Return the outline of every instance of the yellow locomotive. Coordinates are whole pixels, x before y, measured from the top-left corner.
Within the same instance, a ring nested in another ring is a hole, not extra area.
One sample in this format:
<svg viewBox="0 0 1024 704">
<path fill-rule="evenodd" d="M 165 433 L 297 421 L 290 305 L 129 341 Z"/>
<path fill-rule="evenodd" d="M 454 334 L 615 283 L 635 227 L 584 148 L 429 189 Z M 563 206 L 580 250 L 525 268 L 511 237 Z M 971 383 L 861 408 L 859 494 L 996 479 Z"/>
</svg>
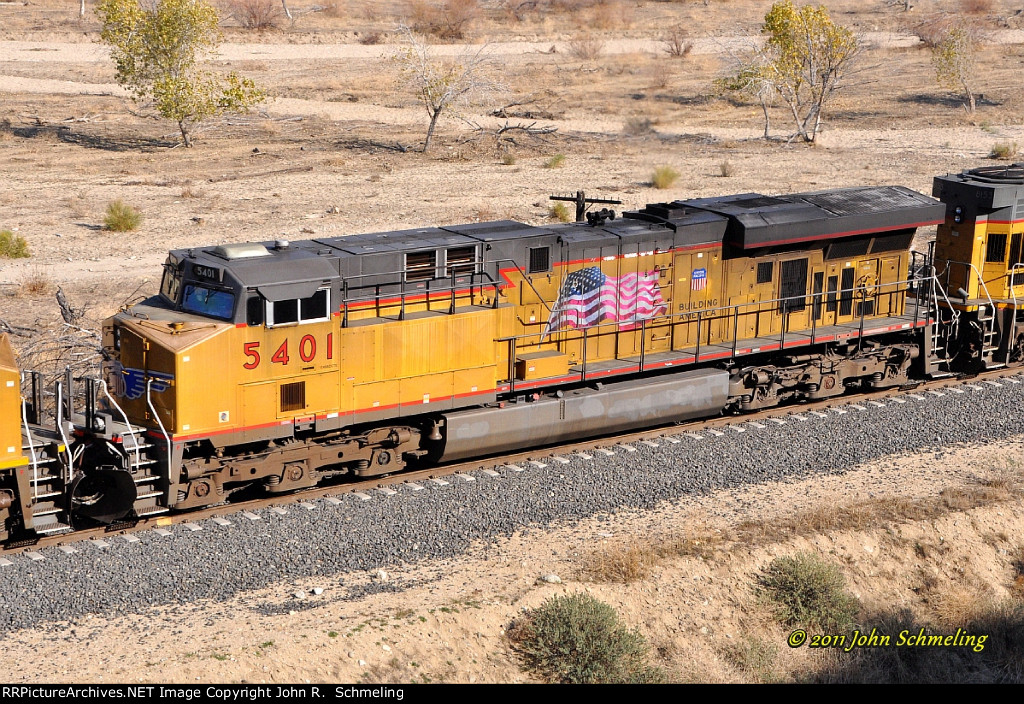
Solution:
<svg viewBox="0 0 1024 704">
<path fill-rule="evenodd" d="M 66 452 L 67 444 L 58 429 L 47 430 L 39 425 L 41 389 L 36 375 L 32 375 L 29 384 L 35 391 L 29 400 L 21 396 L 21 377 L 8 336 L 0 332 L 0 542 L 6 542 L 11 536 L 24 536 L 28 530 L 38 535 L 67 529 L 67 488 L 71 480 Z"/>
<path fill-rule="evenodd" d="M 270 492 L 292 491 L 345 473 L 363 477 L 398 472 L 409 463 L 446 461 L 668 422 L 840 395 L 849 387 L 884 388 L 906 384 L 910 379 L 1006 364 L 1024 349 L 1024 321 L 1016 303 L 1023 290 L 1024 168 L 1016 166 L 999 175 L 989 169 L 935 179 L 937 201 L 902 187 L 867 187 L 775 196 L 752 193 L 658 204 L 622 214 L 595 212 L 583 222 L 547 227 L 502 221 L 289 242 L 243 243 L 170 252 L 158 294 L 104 322 L 105 367 L 79 414 L 58 400 L 78 435 L 65 453 L 59 439 L 73 428 L 60 419 L 48 436 L 65 467 L 47 484 L 50 504 L 18 482 L 16 473 L 39 465 L 26 456 L 5 419 L 0 458 L 0 505 L 12 533 L 34 528 L 33 511 L 52 511 L 56 530 L 73 522 L 114 520 L 220 503 L 234 491 L 256 485 Z M 939 224 L 939 238 L 928 256 L 909 251 L 917 227 Z M 0 342 L 0 394 L 18 378 Z M 10 416 L 13 394 L 7 389 L 0 410 Z"/>
<path fill-rule="evenodd" d="M 231 490 L 259 481 L 270 491 L 293 490 L 345 472 L 363 476 L 399 471 L 412 459 L 446 460 L 663 422 L 837 394 L 858 383 L 878 388 L 905 383 L 918 350 L 911 333 L 930 325 L 929 304 L 918 282 L 909 281 L 910 241 L 917 227 L 941 221 L 944 206 L 903 187 L 871 187 L 776 197 L 748 194 L 648 206 L 637 212 L 596 214 L 586 222 L 548 228 L 503 221 L 295 242 L 251 243 L 170 252 L 159 295 L 122 312 L 103 324 L 109 361 L 104 378 L 114 401 L 110 415 L 143 428 L 158 460 L 145 471 L 163 494 L 136 513 L 221 502 Z"/>
</svg>

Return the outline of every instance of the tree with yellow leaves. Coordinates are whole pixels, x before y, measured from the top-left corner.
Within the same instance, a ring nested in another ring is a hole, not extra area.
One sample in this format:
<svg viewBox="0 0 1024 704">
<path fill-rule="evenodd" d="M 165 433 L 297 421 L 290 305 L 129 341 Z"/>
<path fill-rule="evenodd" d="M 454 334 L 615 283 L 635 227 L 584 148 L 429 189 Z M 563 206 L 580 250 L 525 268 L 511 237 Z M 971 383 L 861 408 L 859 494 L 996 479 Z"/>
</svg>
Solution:
<svg viewBox="0 0 1024 704">
<path fill-rule="evenodd" d="M 933 60 L 939 84 L 952 90 L 961 91 L 964 97 L 964 107 L 967 112 L 974 113 L 976 109 L 976 97 L 971 85 L 975 76 L 975 53 L 977 42 L 976 34 L 971 27 L 963 25 L 950 27 L 939 43 L 933 49 Z"/>
<path fill-rule="evenodd" d="M 821 126 L 825 110 L 841 86 L 858 54 L 857 40 L 852 30 L 835 24 L 824 6 L 804 6 L 797 8 L 790 0 L 774 3 L 766 16 L 761 32 L 767 38 L 756 66 L 752 68 L 758 80 L 771 86 L 791 111 L 798 135 L 806 142 L 813 142 Z"/>
<path fill-rule="evenodd" d="M 227 112 L 245 111 L 265 99 L 265 93 L 250 80 L 233 73 L 221 76 L 202 69 L 202 60 L 216 49 L 221 38 L 217 11 L 203 0 L 161 0 L 144 8 L 138 0 L 102 0 L 96 10 L 102 25 L 101 40 L 109 46 L 116 68 L 116 81 L 131 93 L 133 100 L 152 106 L 159 115 L 177 123 L 184 145 L 191 148 L 195 127 L 205 119 Z"/>
</svg>

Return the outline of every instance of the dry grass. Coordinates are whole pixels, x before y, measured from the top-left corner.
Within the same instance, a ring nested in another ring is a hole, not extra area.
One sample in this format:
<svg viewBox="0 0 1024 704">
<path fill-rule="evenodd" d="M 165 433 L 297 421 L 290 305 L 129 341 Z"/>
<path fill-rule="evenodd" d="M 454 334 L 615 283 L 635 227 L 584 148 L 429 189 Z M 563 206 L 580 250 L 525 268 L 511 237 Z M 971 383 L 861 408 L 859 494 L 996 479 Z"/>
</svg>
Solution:
<svg viewBox="0 0 1024 704">
<path fill-rule="evenodd" d="M 683 558 L 711 559 L 724 540 L 721 536 L 680 537 L 676 536 L 659 536 L 644 545 L 633 542 L 627 544 L 615 543 L 596 549 L 583 557 L 579 572 L 581 578 L 593 582 L 627 584 L 648 579 L 657 565 L 664 560 Z"/>
<path fill-rule="evenodd" d="M 228 11 L 244 28 L 259 31 L 264 31 L 275 28 L 283 13 L 280 3 L 273 0 L 229 0 L 226 5 Z"/>
<path fill-rule="evenodd" d="M 24 274 L 21 279 L 19 289 L 19 294 L 31 297 L 40 297 L 49 293 L 53 287 L 53 282 L 43 269 L 38 267 L 34 267 Z"/>
<path fill-rule="evenodd" d="M 544 162 L 543 167 L 548 169 L 552 169 L 561 167 L 564 163 L 566 158 L 564 154 L 555 154 L 548 159 Z"/>
<path fill-rule="evenodd" d="M 549 215 L 558 222 L 567 223 L 573 221 L 573 216 L 568 206 L 565 203 L 557 202 L 550 205 L 549 210 Z"/>
<path fill-rule="evenodd" d="M 987 15 L 992 13 L 992 4 L 991 0 L 960 0 L 960 12 L 966 14 L 975 15 L 982 14 Z"/>
<path fill-rule="evenodd" d="M 631 5 L 617 0 L 603 0 L 594 4 L 590 11 L 590 18 L 589 27 L 600 30 L 611 30 L 631 26 L 635 14 Z"/>
<path fill-rule="evenodd" d="M 693 45 L 688 33 L 683 27 L 675 27 L 667 33 L 662 41 L 662 48 L 669 57 L 676 58 L 684 58 L 688 56 L 692 49 Z"/>
<path fill-rule="evenodd" d="M 412 29 L 423 34 L 428 34 L 443 40 L 449 41 L 465 39 L 469 24 L 480 14 L 479 0 L 443 0 L 439 2 L 426 0 L 409 0 L 409 16 Z"/>
<path fill-rule="evenodd" d="M 750 520 L 741 522 L 728 534 L 693 533 L 684 537 L 668 535 L 654 537 L 645 543 L 613 544 L 602 546 L 580 559 L 581 578 L 596 582 L 627 583 L 647 579 L 663 560 L 685 557 L 711 559 L 721 551 L 737 544 L 751 547 L 781 543 L 793 538 L 839 531 L 862 531 L 885 527 L 901 522 L 933 521 L 952 512 L 961 512 L 1024 497 L 1023 473 L 1019 467 L 1005 468 L 1003 478 L 979 481 L 945 489 L 936 497 L 919 498 L 889 497 L 850 502 L 835 501 L 818 505 L 813 509 L 770 520 Z M 1016 579 L 1024 592 L 1024 548 L 1023 547 Z M 919 556 L 925 558 L 940 550 L 932 546 L 917 544 Z"/>
<path fill-rule="evenodd" d="M 1012 556 L 1011 565 L 1012 572 L 1009 590 L 1012 598 L 1018 601 L 1024 602 L 1024 545 L 1020 545 L 1016 549 Z"/>
<path fill-rule="evenodd" d="M 104 225 L 105 229 L 115 232 L 128 232 L 136 230 L 140 226 L 142 219 L 141 213 L 136 209 L 120 200 L 117 200 L 110 203 L 107 208 L 104 220 Z"/>
<path fill-rule="evenodd" d="M 721 177 L 725 178 L 730 177 L 734 175 L 734 168 L 732 164 L 729 160 L 723 160 L 719 165 L 719 172 Z"/>
<path fill-rule="evenodd" d="M 680 176 L 680 173 L 670 166 L 657 166 L 651 176 L 651 185 L 658 189 L 667 189 L 674 185 Z"/>
<path fill-rule="evenodd" d="M 989 155 L 991 159 L 1005 160 L 1009 160 L 1015 157 L 1018 152 L 1018 142 L 998 142 L 993 145 Z"/>
<path fill-rule="evenodd" d="M 627 119 L 623 126 L 623 133 L 630 136 L 645 136 L 655 133 L 654 129 L 655 121 L 648 117 L 642 116 L 634 116 Z"/>
<path fill-rule="evenodd" d="M 568 50 L 570 55 L 577 60 L 590 61 L 597 59 L 603 53 L 604 47 L 604 42 L 598 39 L 590 37 L 585 37 L 570 41 L 568 45 Z"/>
</svg>

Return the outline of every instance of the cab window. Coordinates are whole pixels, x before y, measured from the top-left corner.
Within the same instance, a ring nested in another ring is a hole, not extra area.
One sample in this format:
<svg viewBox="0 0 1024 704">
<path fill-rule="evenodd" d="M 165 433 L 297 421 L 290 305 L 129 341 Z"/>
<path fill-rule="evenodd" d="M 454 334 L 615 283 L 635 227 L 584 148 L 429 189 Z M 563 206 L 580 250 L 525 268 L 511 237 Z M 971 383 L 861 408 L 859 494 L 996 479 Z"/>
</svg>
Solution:
<svg viewBox="0 0 1024 704">
<path fill-rule="evenodd" d="M 185 284 L 181 306 L 183 311 L 227 320 L 231 320 L 234 307 L 234 294 L 229 291 L 219 290 L 193 284 Z"/>
<path fill-rule="evenodd" d="M 268 301 L 266 307 L 267 311 L 266 320 L 268 327 L 326 321 L 330 319 L 330 292 L 328 288 L 318 289 L 311 297 L 299 299 L 286 299 L 272 302 Z"/>
<path fill-rule="evenodd" d="M 166 264 L 165 266 L 160 291 L 161 295 L 172 303 L 176 304 L 181 285 L 181 271 Z"/>
</svg>

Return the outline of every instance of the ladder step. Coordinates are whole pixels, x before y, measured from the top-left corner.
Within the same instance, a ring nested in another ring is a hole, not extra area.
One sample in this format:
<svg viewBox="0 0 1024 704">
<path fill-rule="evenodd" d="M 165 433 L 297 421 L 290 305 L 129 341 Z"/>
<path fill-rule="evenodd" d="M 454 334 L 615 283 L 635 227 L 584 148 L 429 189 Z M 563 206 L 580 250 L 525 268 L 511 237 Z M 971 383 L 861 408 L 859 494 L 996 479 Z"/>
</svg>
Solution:
<svg viewBox="0 0 1024 704">
<path fill-rule="evenodd" d="M 133 477 L 135 484 L 142 484 L 146 483 L 151 482 L 159 478 L 157 475 L 145 475 L 141 476 Z"/>
<path fill-rule="evenodd" d="M 57 497 L 62 496 L 64 492 L 58 491 L 53 492 L 49 492 L 36 495 L 32 497 L 35 500 L 45 499 Z"/>
<path fill-rule="evenodd" d="M 159 514 L 167 513 L 169 509 L 165 507 L 147 507 L 136 511 L 136 515 L 140 518 Z"/>
<path fill-rule="evenodd" d="M 55 515 L 63 512 L 63 509 L 55 507 L 55 508 L 44 509 L 39 511 L 33 511 L 33 517 Z"/>
<path fill-rule="evenodd" d="M 136 501 L 144 499 L 162 496 L 165 493 L 161 491 L 152 491 L 146 493 L 137 495 Z"/>
<path fill-rule="evenodd" d="M 30 484 L 39 484 L 56 480 L 59 480 L 63 479 L 59 476 L 51 475 L 42 475 L 44 476 L 32 477 L 30 479 Z"/>
<path fill-rule="evenodd" d="M 58 521 L 53 524 L 48 524 L 44 527 L 36 527 L 35 530 L 37 534 L 47 535 L 51 535 L 60 533 L 71 532 L 71 527 L 67 524 Z"/>
</svg>

